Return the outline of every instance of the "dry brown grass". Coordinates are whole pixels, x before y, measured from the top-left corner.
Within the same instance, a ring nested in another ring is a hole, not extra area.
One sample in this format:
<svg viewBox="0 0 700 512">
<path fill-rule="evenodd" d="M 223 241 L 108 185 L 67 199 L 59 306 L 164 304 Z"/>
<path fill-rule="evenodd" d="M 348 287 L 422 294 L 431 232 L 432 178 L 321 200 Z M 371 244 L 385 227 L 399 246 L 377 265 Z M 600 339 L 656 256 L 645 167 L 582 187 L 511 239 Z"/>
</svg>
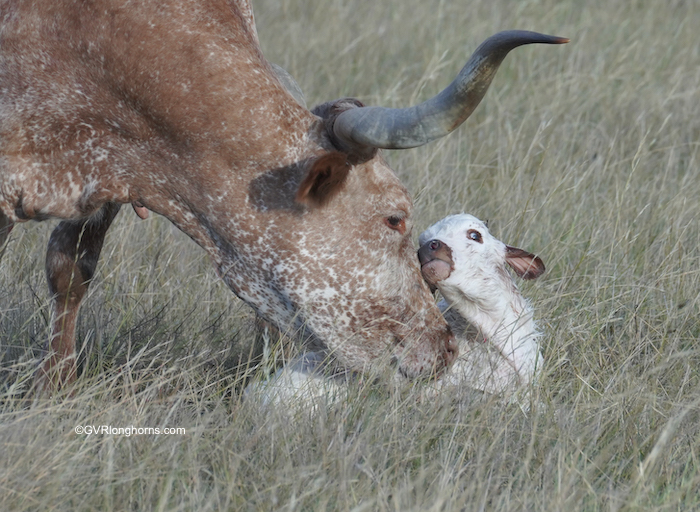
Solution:
<svg viewBox="0 0 700 512">
<path fill-rule="evenodd" d="M 290 418 L 238 400 L 241 373 L 234 370 L 253 338 L 249 313 L 217 279 L 202 251 L 161 218 L 142 222 L 124 211 L 112 230 L 80 321 L 83 374 L 73 396 L 29 403 L 21 399 L 48 331 L 47 294 L 41 269 L 50 223 L 17 226 L 0 266 L 0 346 L 3 356 L 0 396 L 0 510 L 653 510 L 700 509 L 700 345 L 700 179 L 700 46 L 697 41 L 700 7 L 696 2 L 507 0 L 448 2 L 430 0 L 266 1 L 254 5 L 264 52 L 296 76 L 310 104 L 352 94 L 371 104 L 404 105 L 429 97 L 449 82 L 479 41 L 499 30 L 522 27 L 572 38 L 565 47 L 526 47 L 509 56 L 482 105 L 457 133 L 426 147 L 387 155 L 415 198 L 418 231 L 449 213 L 466 211 L 491 221 L 490 228 L 501 239 L 541 254 L 549 268 L 543 279 L 523 285 L 544 330 L 545 375 L 535 393 L 538 402 L 529 413 L 488 399 L 462 405 L 447 397 L 430 404 L 365 388 L 351 391 L 350 400 L 316 414 Z M 186 435 L 135 436 L 75 435 L 75 425 L 186 427 Z"/>
</svg>

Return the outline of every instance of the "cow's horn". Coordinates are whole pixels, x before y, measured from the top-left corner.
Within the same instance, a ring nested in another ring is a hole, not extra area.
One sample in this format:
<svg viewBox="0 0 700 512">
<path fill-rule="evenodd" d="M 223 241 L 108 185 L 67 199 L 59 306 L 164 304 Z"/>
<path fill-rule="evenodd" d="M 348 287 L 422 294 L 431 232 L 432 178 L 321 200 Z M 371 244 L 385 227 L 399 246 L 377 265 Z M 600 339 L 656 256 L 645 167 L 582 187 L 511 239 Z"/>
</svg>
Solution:
<svg viewBox="0 0 700 512">
<path fill-rule="evenodd" d="M 333 128 L 335 136 L 350 145 L 390 149 L 404 149 L 420 146 L 450 133 L 468 118 L 484 96 L 499 66 L 509 51 L 521 45 L 536 43 L 555 44 L 567 43 L 569 39 L 527 31 L 512 30 L 498 33 L 490 37 L 480 45 L 454 81 L 438 95 L 416 106 L 400 109 L 377 107 L 352 108 L 340 114 L 335 121 Z"/>
</svg>

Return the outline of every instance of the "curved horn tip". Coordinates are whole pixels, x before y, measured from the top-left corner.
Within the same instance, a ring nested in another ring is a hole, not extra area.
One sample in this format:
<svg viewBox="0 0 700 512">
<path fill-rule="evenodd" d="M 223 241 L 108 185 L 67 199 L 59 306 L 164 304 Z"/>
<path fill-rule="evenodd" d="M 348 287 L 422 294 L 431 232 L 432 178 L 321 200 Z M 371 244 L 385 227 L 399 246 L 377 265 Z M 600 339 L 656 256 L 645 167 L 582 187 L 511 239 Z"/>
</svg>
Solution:
<svg viewBox="0 0 700 512">
<path fill-rule="evenodd" d="M 558 36 L 554 36 L 526 30 L 505 30 L 507 31 L 502 31 L 489 38 L 499 39 L 503 38 L 512 39 L 518 39 L 526 41 L 529 43 L 552 44 L 564 44 L 570 42 L 570 39 Z"/>
<path fill-rule="evenodd" d="M 553 40 L 552 44 L 565 44 L 570 42 L 570 39 L 568 38 L 556 36 L 551 36 Z"/>
</svg>

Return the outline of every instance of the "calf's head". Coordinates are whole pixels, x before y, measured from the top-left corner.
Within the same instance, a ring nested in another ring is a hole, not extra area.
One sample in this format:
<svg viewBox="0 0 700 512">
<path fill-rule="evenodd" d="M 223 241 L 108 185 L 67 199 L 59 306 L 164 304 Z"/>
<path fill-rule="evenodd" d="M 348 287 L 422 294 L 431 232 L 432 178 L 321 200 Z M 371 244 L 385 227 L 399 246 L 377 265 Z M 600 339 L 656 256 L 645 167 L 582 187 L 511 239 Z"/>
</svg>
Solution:
<svg viewBox="0 0 700 512">
<path fill-rule="evenodd" d="M 506 267 L 510 266 L 518 276 L 524 279 L 536 279 L 546 270 L 543 261 L 537 256 L 521 249 L 507 245 L 494 237 L 483 222 L 474 216 L 466 214 L 450 215 L 433 225 L 421 234 L 419 238 L 420 247 L 418 254 L 423 276 L 432 288 L 438 287 L 442 294 L 452 303 L 474 304 L 484 311 L 494 311 L 509 303 L 508 292 L 513 293 L 513 284 Z"/>
</svg>

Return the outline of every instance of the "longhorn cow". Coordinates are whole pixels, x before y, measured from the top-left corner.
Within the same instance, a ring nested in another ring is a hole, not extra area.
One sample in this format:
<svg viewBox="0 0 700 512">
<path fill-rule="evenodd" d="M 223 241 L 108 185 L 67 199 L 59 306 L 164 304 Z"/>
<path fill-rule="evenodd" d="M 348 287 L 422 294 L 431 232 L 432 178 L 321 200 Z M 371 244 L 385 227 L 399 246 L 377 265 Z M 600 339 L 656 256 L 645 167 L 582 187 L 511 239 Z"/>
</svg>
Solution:
<svg viewBox="0 0 700 512">
<path fill-rule="evenodd" d="M 15 222 L 62 218 L 49 239 L 45 267 L 53 304 L 49 354 L 37 374 L 40 382 L 55 387 L 75 380 L 75 328 L 78 309 L 93 276 L 106 233 L 122 205 L 130 202 L 141 214 L 146 208 L 166 217 L 208 252 L 220 275 L 236 295 L 282 329 L 297 328 L 305 340 L 331 352 L 346 368 L 363 371 L 379 361 L 391 361 L 405 378 L 424 378 L 441 372 L 455 360 L 457 347 L 422 278 L 411 239 L 412 203 L 408 193 L 385 162 L 379 150 L 416 147 L 449 133 L 467 118 L 483 97 L 501 61 L 512 48 L 528 43 L 565 43 L 566 39 L 521 31 L 502 32 L 484 41 L 450 87 L 423 104 L 403 110 L 364 106 L 355 99 L 334 100 L 309 111 L 295 99 L 261 51 L 248 0 L 147 0 L 132 2 L 109 0 L 5 0 L 0 3 L 0 247 Z"/>
</svg>

